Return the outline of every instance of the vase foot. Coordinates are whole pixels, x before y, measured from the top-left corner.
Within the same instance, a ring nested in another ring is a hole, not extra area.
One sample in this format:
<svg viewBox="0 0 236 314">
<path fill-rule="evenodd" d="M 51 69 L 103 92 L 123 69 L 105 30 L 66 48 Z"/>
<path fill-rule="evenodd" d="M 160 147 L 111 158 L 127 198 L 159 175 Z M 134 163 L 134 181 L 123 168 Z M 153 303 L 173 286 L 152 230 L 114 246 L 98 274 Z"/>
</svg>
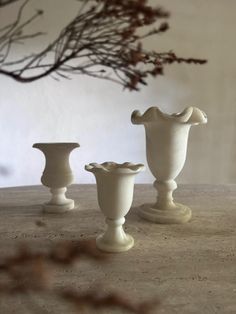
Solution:
<svg viewBox="0 0 236 314">
<path fill-rule="evenodd" d="M 132 248 L 134 244 L 134 240 L 133 237 L 128 234 L 126 234 L 126 236 L 124 240 L 119 242 L 113 243 L 105 241 L 103 235 L 98 236 L 96 240 L 96 242 L 97 248 L 103 251 L 111 253 L 117 253 L 127 251 Z"/>
<path fill-rule="evenodd" d="M 67 202 L 60 205 L 61 204 L 53 204 L 47 203 L 43 204 L 43 212 L 48 213 L 53 213 L 55 214 L 60 213 L 58 214 L 67 212 L 76 208 L 74 200 L 68 199 Z"/>
<path fill-rule="evenodd" d="M 192 214 L 191 209 L 184 205 L 175 202 L 176 208 L 169 210 L 164 210 L 153 208 L 153 204 L 145 204 L 140 207 L 138 212 L 140 217 L 144 218 L 144 219 L 155 223 L 164 224 L 179 224 L 188 222 L 191 218 Z"/>
</svg>

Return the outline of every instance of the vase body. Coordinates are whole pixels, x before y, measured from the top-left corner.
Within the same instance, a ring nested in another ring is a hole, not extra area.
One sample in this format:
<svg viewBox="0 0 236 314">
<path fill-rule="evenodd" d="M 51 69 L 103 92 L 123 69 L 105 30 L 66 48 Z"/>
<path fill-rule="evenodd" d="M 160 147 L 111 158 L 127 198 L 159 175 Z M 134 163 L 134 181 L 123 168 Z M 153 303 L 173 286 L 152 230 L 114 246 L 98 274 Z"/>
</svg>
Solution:
<svg viewBox="0 0 236 314">
<path fill-rule="evenodd" d="M 130 163 L 119 164 L 112 162 L 105 162 L 107 163 L 99 164 L 93 163 L 85 166 L 85 170 L 92 172 L 95 176 L 97 184 L 97 189 L 98 203 L 101 210 L 106 218 L 107 229 L 105 233 L 97 238 L 96 243 L 98 248 L 107 252 L 120 252 L 129 250 L 133 246 L 134 242 L 133 238 L 129 235 L 125 233 L 122 226 L 125 221 L 124 217 L 128 212 L 131 206 L 133 198 L 134 180 L 136 174 L 145 168 L 142 164 L 135 165 Z"/>
<path fill-rule="evenodd" d="M 42 184 L 50 188 L 50 191 L 52 195 L 51 200 L 43 205 L 44 212 L 56 213 L 60 213 L 65 212 L 74 208 L 74 201 L 66 198 L 65 194 L 68 186 L 73 182 L 73 174 L 69 162 L 69 157 L 72 150 L 80 146 L 78 143 L 37 143 L 32 146 L 42 151 L 45 157 L 45 168 L 42 175 L 41 180 Z"/>
<path fill-rule="evenodd" d="M 151 172 L 156 179 L 154 186 L 158 192 L 157 200 L 155 204 L 145 204 L 141 207 L 139 212 L 142 217 L 150 221 L 158 223 L 183 223 L 188 221 L 191 217 L 191 210 L 187 207 L 181 204 L 174 203 L 172 193 L 177 187 L 175 179 L 183 168 L 186 158 L 189 131 L 191 126 L 207 122 L 207 118 L 204 112 L 195 107 L 188 107 L 181 113 L 169 115 L 162 112 L 156 107 L 150 107 L 142 116 L 139 111 L 134 111 L 131 119 L 133 124 L 143 124 L 145 128 L 146 138 L 146 151 L 147 161 Z"/>
</svg>

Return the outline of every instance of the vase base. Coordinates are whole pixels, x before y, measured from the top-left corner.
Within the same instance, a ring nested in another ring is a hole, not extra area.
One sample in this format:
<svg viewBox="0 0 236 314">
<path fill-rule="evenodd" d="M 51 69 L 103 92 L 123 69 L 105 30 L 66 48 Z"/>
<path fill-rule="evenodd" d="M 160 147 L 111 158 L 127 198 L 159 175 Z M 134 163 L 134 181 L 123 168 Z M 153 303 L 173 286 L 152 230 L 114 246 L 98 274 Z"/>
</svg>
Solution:
<svg viewBox="0 0 236 314">
<path fill-rule="evenodd" d="M 188 222 L 191 218 L 192 214 L 191 209 L 184 205 L 175 202 L 176 208 L 169 210 L 164 210 L 153 208 L 153 204 L 145 204 L 140 207 L 138 212 L 140 217 L 144 218 L 144 219 L 155 223 L 164 224 L 180 224 Z"/>
<path fill-rule="evenodd" d="M 126 234 L 126 237 L 124 241 L 123 242 L 109 243 L 106 241 L 104 239 L 103 235 L 101 235 L 97 237 L 96 242 L 97 248 L 103 251 L 111 253 L 116 253 L 123 252 L 127 251 L 132 248 L 134 244 L 134 240 L 133 237 L 128 234 Z"/>
<path fill-rule="evenodd" d="M 68 202 L 65 203 L 60 205 L 58 204 L 53 204 L 47 203 L 43 204 L 43 212 L 48 213 L 53 213 L 55 214 L 60 213 L 58 214 L 63 213 L 73 210 L 75 207 L 76 209 L 75 205 L 74 200 L 68 199 Z"/>
</svg>

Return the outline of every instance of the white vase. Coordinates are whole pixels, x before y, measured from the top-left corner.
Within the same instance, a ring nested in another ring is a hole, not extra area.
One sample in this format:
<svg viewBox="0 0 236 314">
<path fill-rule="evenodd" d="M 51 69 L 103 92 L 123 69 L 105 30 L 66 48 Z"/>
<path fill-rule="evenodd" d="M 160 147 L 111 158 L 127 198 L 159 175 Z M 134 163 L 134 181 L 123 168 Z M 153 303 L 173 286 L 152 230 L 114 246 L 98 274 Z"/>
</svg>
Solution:
<svg viewBox="0 0 236 314">
<path fill-rule="evenodd" d="M 50 191 L 52 195 L 51 200 L 43 205 L 43 211 L 50 213 L 62 213 L 71 210 L 75 207 L 74 200 L 70 199 L 67 199 L 65 194 L 69 185 L 73 182 L 73 174 L 69 162 L 69 156 L 72 150 L 80 146 L 78 143 L 37 143 L 32 146 L 38 149 L 44 153 L 46 161 L 45 166 L 41 180 L 42 184 L 50 188 Z"/>
<path fill-rule="evenodd" d="M 156 107 L 150 107 L 143 115 L 138 111 L 134 111 L 131 118 L 132 124 L 143 124 L 146 132 L 146 152 L 148 165 L 153 175 L 156 179 L 154 186 L 158 192 L 157 202 L 154 204 L 146 204 L 142 205 L 139 211 L 140 216 L 147 220 L 157 223 L 183 223 L 188 221 L 191 217 L 191 210 L 185 205 L 174 203 L 172 195 L 173 191 L 178 187 L 174 179 L 178 176 L 184 165 L 186 158 L 187 147 L 189 131 L 192 125 L 207 123 L 207 117 L 205 113 L 196 107 L 188 107 L 180 113 L 169 115 L 162 112 Z"/>
<path fill-rule="evenodd" d="M 144 167 L 141 163 L 136 165 L 129 163 L 118 164 L 113 162 L 106 162 L 102 164 L 91 163 L 91 164 L 85 166 L 86 170 L 91 172 L 96 176 L 98 201 L 101 210 L 106 218 L 107 229 L 105 233 L 97 238 L 96 241 L 97 247 L 101 250 L 108 252 L 120 252 L 129 250 L 134 245 L 134 241 L 132 237 L 124 232 L 122 225 L 124 224 L 125 220 L 124 216 L 127 214 L 131 206 L 133 198 L 134 180 L 135 175 L 144 169 Z"/>
</svg>

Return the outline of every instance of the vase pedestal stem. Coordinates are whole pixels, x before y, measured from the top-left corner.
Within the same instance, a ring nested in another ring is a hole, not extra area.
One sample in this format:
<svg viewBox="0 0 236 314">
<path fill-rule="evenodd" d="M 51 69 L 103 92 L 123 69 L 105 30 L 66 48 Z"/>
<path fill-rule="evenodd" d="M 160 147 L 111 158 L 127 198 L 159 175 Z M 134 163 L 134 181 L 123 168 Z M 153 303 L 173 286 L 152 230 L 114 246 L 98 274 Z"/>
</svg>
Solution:
<svg viewBox="0 0 236 314">
<path fill-rule="evenodd" d="M 154 204 L 145 204 L 140 207 L 139 212 L 140 216 L 145 219 L 156 223 L 173 224 L 185 223 L 190 220 L 192 214 L 190 208 L 184 205 L 178 203 L 174 203 L 172 194 L 177 187 L 176 181 L 172 180 L 161 182 L 156 180 L 154 183 L 154 186 L 158 192 L 157 202 Z"/>
<path fill-rule="evenodd" d="M 133 237 L 128 234 L 124 232 L 123 227 L 124 221 L 125 223 L 125 218 L 123 217 L 119 219 L 112 219 L 106 218 L 107 229 L 103 235 L 98 236 L 97 240 L 96 238 L 96 243 L 98 248 L 104 251 L 111 252 L 121 252 L 126 251 L 133 247 L 134 243 L 134 241 Z"/>
<path fill-rule="evenodd" d="M 173 201 L 173 193 L 176 188 L 177 190 L 177 185 L 175 181 L 174 180 L 164 181 L 165 182 L 158 181 L 156 180 L 153 185 L 156 190 L 157 190 L 158 194 L 157 201 L 155 205 L 154 206 L 155 208 L 159 208 L 165 210 L 169 210 L 175 208 L 175 205 Z"/>
<path fill-rule="evenodd" d="M 75 205 L 74 200 L 70 199 L 67 198 L 65 194 L 67 190 L 67 188 L 63 187 L 65 188 L 52 188 L 50 189 L 51 195 L 52 193 L 51 200 L 48 202 L 43 204 L 43 211 L 49 213 L 61 213 L 74 209 Z"/>
</svg>

